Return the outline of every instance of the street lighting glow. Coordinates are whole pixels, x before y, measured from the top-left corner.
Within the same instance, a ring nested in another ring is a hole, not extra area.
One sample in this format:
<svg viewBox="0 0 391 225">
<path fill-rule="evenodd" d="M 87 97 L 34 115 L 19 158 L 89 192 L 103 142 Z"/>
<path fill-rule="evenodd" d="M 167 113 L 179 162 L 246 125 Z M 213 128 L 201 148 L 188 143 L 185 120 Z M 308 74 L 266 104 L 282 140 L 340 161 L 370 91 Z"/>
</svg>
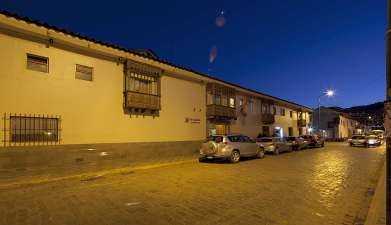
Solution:
<svg viewBox="0 0 391 225">
<path fill-rule="evenodd" d="M 334 90 L 330 90 L 332 89 L 328 90 L 325 92 L 325 94 L 326 96 L 331 97 L 335 95 L 335 94 Z"/>
</svg>

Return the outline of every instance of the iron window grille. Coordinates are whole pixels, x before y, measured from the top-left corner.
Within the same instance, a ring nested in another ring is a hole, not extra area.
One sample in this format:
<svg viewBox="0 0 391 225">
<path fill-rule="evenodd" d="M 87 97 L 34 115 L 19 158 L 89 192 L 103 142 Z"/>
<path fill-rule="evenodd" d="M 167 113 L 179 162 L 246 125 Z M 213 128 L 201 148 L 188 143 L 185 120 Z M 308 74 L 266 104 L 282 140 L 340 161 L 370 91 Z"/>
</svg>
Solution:
<svg viewBox="0 0 391 225">
<path fill-rule="evenodd" d="M 3 138 L 4 146 L 12 146 L 35 145 L 52 145 L 59 144 L 61 140 L 61 117 L 59 116 L 42 115 L 20 114 L 9 114 L 5 113 L 3 119 Z"/>
<path fill-rule="evenodd" d="M 27 54 L 27 69 L 36 71 L 41 72 L 48 73 L 49 71 L 49 59 L 46 57 L 31 54 Z"/>
</svg>

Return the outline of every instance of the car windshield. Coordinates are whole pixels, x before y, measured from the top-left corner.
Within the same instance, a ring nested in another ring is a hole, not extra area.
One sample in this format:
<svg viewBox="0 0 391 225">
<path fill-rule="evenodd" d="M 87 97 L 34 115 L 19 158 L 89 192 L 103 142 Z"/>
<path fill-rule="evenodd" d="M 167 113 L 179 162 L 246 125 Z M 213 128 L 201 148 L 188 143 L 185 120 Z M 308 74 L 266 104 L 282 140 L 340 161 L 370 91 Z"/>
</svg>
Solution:
<svg viewBox="0 0 391 225">
<path fill-rule="evenodd" d="M 370 135 L 368 136 L 366 137 L 368 138 L 379 138 L 375 135 Z"/>
<path fill-rule="evenodd" d="M 218 143 L 222 142 L 223 138 L 223 136 L 209 136 L 208 139 L 209 141 L 213 141 L 217 143 Z"/>
<path fill-rule="evenodd" d="M 288 141 L 294 141 L 297 139 L 294 137 L 286 137 L 285 140 Z"/>
<path fill-rule="evenodd" d="M 353 136 L 352 139 L 357 140 L 365 139 L 365 136 Z"/>
<path fill-rule="evenodd" d="M 262 138 L 258 140 L 261 142 L 273 142 L 273 139 L 271 138 Z"/>
</svg>

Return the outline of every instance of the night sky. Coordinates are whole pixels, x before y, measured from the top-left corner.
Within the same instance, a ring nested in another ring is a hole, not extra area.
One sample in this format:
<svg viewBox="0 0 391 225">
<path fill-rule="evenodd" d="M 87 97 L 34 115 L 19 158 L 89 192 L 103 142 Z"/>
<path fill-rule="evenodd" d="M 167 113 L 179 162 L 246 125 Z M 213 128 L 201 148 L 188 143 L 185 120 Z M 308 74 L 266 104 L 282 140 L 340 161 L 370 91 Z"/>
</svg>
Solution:
<svg viewBox="0 0 391 225">
<path fill-rule="evenodd" d="M 311 107 L 316 107 L 318 96 L 327 88 L 334 88 L 337 94 L 333 99 L 321 99 L 324 105 L 350 106 L 370 103 L 383 100 L 385 95 L 385 50 L 386 0 L 269 0 L 247 1 L 211 1 L 207 0 L 189 1 L 75 1 L 71 0 L 61 1 L 1 0 L 0 8 L 104 41 L 130 48 L 150 48 L 162 59 L 241 85 L 272 95 Z"/>
</svg>

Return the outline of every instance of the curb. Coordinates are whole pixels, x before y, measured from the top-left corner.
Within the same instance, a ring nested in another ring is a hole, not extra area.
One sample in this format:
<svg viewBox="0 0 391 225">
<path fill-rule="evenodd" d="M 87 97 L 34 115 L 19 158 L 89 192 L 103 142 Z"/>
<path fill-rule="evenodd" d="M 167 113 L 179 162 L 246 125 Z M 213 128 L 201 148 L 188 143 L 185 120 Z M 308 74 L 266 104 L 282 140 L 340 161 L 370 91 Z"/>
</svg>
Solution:
<svg viewBox="0 0 391 225">
<path fill-rule="evenodd" d="M 364 225 L 375 225 L 386 224 L 385 219 L 385 213 L 386 215 L 385 209 L 386 199 L 385 201 L 386 195 L 386 160 L 385 160 L 381 169 L 381 174 L 375 190 L 375 194 L 370 204 L 370 205 Z M 382 223 L 382 220 L 384 220 L 384 223 Z"/>
<path fill-rule="evenodd" d="M 54 178 L 47 179 L 47 178 L 36 179 L 32 179 L 27 182 L 17 182 L 1 185 L 0 183 L 0 190 L 12 189 L 19 188 L 23 187 L 49 183 L 61 181 L 74 179 L 78 179 L 81 181 L 89 181 L 101 178 L 106 176 L 122 174 L 129 174 L 138 171 L 146 170 L 176 165 L 187 164 L 196 161 L 192 159 L 190 160 L 185 160 L 173 162 L 156 164 L 150 165 L 131 167 L 125 167 L 94 172 L 89 172 L 75 175 L 65 176 Z"/>
</svg>

